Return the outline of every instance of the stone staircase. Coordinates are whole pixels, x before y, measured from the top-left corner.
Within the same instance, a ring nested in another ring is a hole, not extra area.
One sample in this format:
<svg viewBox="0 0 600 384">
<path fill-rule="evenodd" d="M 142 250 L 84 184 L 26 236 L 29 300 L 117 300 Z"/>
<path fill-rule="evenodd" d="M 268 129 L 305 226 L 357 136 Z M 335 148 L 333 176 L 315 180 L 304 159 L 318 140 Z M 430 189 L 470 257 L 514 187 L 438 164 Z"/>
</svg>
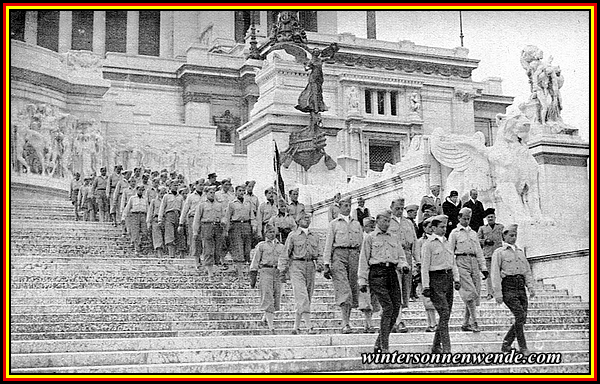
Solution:
<svg viewBox="0 0 600 384">
<path fill-rule="evenodd" d="M 317 275 L 312 317 L 318 335 L 290 335 L 295 312 L 290 284 L 283 289 L 282 310 L 276 314 L 274 336 L 260 323 L 259 292 L 249 288 L 247 280 L 237 283 L 224 271 L 217 282 L 208 282 L 204 273 L 197 270 L 193 261 L 186 259 L 160 259 L 151 254 L 136 256 L 118 228 L 106 223 L 73 221 L 72 205 L 65 199 L 40 197 L 34 198 L 11 198 L 10 305 L 10 365 L 12 374 L 65 373 L 190 373 L 232 374 L 251 373 L 386 373 L 390 374 L 451 373 L 507 374 L 516 373 L 544 373 L 585 374 L 590 372 L 590 305 L 562 290 L 540 283 L 538 296 L 531 301 L 526 333 L 529 345 L 534 352 L 562 352 L 561 364 L 513 365 L 458 364 L 453 366 L 418 363 L 377 365 L 362 363 L 361 353 L 371 351 L 376 335 L 362 333 L 362 314 L 353 310 L 354 335 L 340 334 L 340 311 L 334 304 L 332 283 Z M 456 294 L 450 329 L 454 352 L 498 352 L 504 335 L 513 319 L 507 307 L 483 300 L 480 309 L 480 334 L 460 332 L 464 305 Z M 426 322 L 421 302 L 413 302 L 403 315 L 410 333 L 391 335 L 391 349 L 409 353 L 429 352 L 433 334 L 425 332 Z M 377 315 L 373 324 L 380 323 Z"/>
</svg>

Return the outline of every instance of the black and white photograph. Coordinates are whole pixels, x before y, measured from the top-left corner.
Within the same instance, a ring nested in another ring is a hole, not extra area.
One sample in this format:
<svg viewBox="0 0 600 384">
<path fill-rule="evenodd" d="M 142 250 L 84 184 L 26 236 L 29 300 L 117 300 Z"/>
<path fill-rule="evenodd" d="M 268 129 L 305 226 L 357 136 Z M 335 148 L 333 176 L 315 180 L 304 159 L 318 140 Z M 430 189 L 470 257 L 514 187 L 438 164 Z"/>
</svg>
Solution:
<svg viewBox="0 0 600 384">
<path fill-rule="evenodd" d="M 595 25 L 596 5 L 462 6 L 322 6 L 298 3 L 246 6 L 74 4 L 45 7 L 27 3 L 5 6 L 5 122 L 5 148 L 6 232 L 5 280 L 6 378 L 92 378 L 101 375 L 168 375 L 165 379 L 235 375 L 251 378 L 320 375 L 324 378 L 417 378 L 425 374 L 452 377 L 595 377 L 595 267 L 591 233 L 595 233 L 595 114 L 596 86 Z"/>
</svg>

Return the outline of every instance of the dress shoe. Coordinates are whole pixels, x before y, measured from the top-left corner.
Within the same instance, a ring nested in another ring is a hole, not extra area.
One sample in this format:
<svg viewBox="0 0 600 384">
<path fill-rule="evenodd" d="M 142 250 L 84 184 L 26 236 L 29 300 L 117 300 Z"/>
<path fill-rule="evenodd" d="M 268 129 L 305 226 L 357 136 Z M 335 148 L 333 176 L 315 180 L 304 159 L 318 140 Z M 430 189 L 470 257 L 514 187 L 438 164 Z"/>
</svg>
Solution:
<svg viewBox="0 0 600 384">
<path fill-rule="evenodd" d="M 464 324 L 461 326 L 461 330 L 465 332 L 472 332 L 473 330 L 473 329 L 470 324 Z"/>
<path fill-rule="evenodd" d="M 509 353 L 514 350 L 516 349 L 511 346 L 512 345 L 508 345 L 503 343 L 501 348 L 501 352 L 505 353 Z"/>
<path fill-rule="evenodd" d="M 402 322 L 399 323 L 398 332 L 401 333 L 407 333 L 408 331 L 408 330 L 404 323 Z"/>
<path fill-rule="evenodd" d="M 519 351 L 524 357 L 528 357 L 531 353 L 532 352 L 525 348 Z"/>
<path fill-rule="evenodd" d="M 352 332 L 351 326 L 347 325 L 342 328 L 342 334 L 351 334 Z"/>
<path fill-rule="evenodd" d="M 372 327 L 365 327 L 364 329 L 364 333 L 375 333 L 375 329 Z"/>
<path fill-rule="evenodd" d="M 399 331 L 398 332 L 398 327 L 395 325 L 391 328 L 390 333 L 398 333 Z"/>
<path fill-rule="evenodd" d="M 481 332 L 481 329 L 479 327 L 477 322 L 475 322 L 472 327 L 472 332 L 477 333 Z"/>
<path fill-rule="evenodd" d="M 291 332 L 292 335 L 299 335 L 300 333 L 300 329 L 296 328 L 297 329 L 293 329 Z"/>
<path fill-rule="evenodd" d="M 433 326 L 428 326 L 425 331 L 426 332 L 435 332 L 435 327 Z"/>
<path fill-rule="evenodd" d="M 317 331 L 312 327 L 308 330 L 308 334 L 314 335 L 312 334 L 317 334 Z"/>
</svg>

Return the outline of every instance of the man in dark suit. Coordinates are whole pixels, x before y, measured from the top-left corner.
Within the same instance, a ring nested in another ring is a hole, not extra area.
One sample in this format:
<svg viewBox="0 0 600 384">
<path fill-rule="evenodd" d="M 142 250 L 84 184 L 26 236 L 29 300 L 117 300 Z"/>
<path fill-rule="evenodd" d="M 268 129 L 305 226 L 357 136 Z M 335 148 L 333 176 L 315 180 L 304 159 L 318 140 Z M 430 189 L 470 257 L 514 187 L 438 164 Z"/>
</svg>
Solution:
<svg viewBox="0 0 600 384">
<path fill-rule="evenodd" d="M 477 190 L 473 189 L 470 192 L 470 199 L 462 205 L 465 207 L 469 207 L 472 211 L 472 216 L 469 225 L 476 233 L 481 225 L 483 227 L 483 222 L 484 214 L 485 210 L 482 203 L 478 199 L 477 201 L 478 194 Z"/>
<path fill-rule="evenodd" d="M 448 221 L 446 233 L 446 237 L 448 238 L 450 233 L 453 229 L 457 227 L 458 221 L 458 216 L 459 212 L 462 207 L 462 203 L 458 198 L 458 192 L 454 190 L 451 191 L 449 196 L 442 205 L 443 214 L 448 216 Z"/>
</svg>

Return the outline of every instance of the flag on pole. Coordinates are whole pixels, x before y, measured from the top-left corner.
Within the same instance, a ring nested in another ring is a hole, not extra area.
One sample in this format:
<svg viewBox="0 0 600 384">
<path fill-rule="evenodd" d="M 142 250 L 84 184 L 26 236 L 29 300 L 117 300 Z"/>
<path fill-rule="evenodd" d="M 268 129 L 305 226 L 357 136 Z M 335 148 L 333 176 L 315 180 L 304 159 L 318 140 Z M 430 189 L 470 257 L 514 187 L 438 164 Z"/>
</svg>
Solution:
<svg viewBox="0 0 600 384">
<path fill-rule="evenodd" d="M 281 175 L 281 165 L 279 153 L 278 148 L 276 142 L 274 142 L 275 150 L 273 163 L 276 176 L 275 185 L 278 197 L 278 200 L 283 198 L 286 202 L 285 188 L 283 179 Z"/>
</svg>

